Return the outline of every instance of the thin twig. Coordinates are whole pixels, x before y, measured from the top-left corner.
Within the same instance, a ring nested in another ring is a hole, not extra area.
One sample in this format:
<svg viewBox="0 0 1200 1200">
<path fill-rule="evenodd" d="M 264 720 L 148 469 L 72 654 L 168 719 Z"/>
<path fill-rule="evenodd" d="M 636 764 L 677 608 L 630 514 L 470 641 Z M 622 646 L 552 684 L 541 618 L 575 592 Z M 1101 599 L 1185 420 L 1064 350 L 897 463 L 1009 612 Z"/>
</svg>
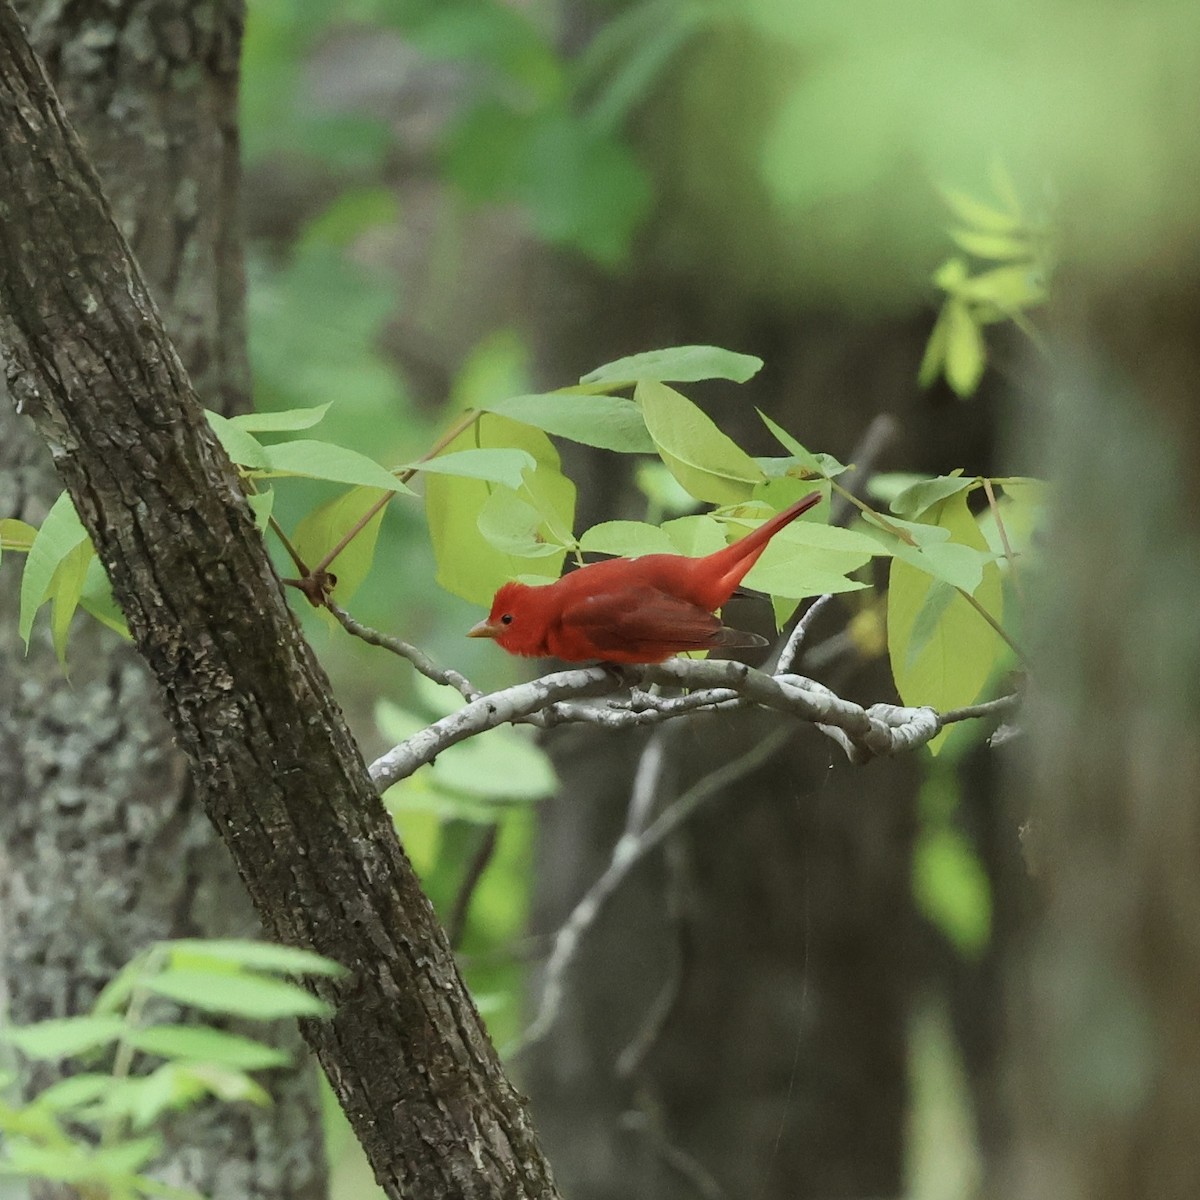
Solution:
<svg viewBox="0 0 1200 1200">
<path fill-rule="evenodd" d="M 387 492 L 359 519 L 313 569 L 313 575 L 327 570 L 332 563 L 371 521 L 395 496 L 396 492 Z M 444 433 L 425 454 L 418 459 L 418 463 L 424 463 L 435 457 L 459 436 L 472 426 L 483 413 L 477 410 L 468 411 Z M 413 478 L 419 468 L 414 466 L 393 473 L 400 482 L 406 484 Z"/>
<path fill-rule="evenodd" d="M 464 676 L 455 670 L 438 666 L 430 657 L 417 647 L 397 637 L 386 635 L 359 622 L 333 601 L 329 600 L 326 607 L 348 632 L 372 645 L 385 649 L 409 661 L 419 673 L 437 683 L 453 687 L 469 701 L 476 700 L 484 694 Z"/>
<path fill-rule="evenodd" d="M 781 729 L 693 785 L 666 809 L 640 835 L 622 835 L 614 847 L 609 865 L 578 902 L 557 933 L 553 950 L 547 963 L 541 999 L 537 1014 L 525 1033 L 506 1053 L 511 1057 L 517 1056 L 545 1037 L 557 1019 L 565 992 L 565 976 L 577 953 L 582 938 L 633 867 L 709 800 L 764 763 L 791 738 L 790 730 Z"/>
<path fill-rule="evenodd" d="M 825 594 L 815 599 L 794 627 L 775 664 L 769 667 L 772 674 L 783 674 L 789 671 L 795 658 L 815 620 L 832 599 L 832 594 Z"/>
<path fill-rule="evenodd" d="M 973 595 L 965 589 L 956 586 L 955 589 L 961 597 L 969 603 L 997 634 L 1012 650 L 1026 670 L 1032 670 L 1031 661 L 1017 642 L 999 623 Z"/>
<path fill-rule="evenodd" d="M 1024 598 L 1016 556 L 1009 541 L 1005 525 L 994 492 L 991 480 L 984 476 L 982 482 L 991 512 L 995 522 L 1018 599 L 1024 602 Z"/>
<path fill-rule="evenodd" d="M 297 571 L 302 578 L 307 577 L 310 573 L 302 558 L 273 515 L 268 515 L 268 526 L 279 539 L 292 561 Z"/>
<path fill-rule="evenodd" d="M 1017 692 L 983 703 L 951 710 L 939 715 L 939 725 L 944 726 L 970 719 L 985 718 L 998 714 L 1002 715 L 1014 711 L 1020 706 L 1021 697 Z"/>
</svg>

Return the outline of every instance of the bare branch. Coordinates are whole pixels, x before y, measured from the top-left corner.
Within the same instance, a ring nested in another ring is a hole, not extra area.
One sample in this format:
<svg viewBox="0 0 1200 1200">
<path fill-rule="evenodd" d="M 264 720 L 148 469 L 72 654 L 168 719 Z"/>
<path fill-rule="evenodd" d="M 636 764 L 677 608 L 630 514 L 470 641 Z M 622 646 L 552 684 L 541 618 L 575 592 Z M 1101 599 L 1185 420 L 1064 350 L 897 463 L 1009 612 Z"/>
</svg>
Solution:
<svg viewBox="0 0 1200 1200">
<path fill-rule="evenodd" d="M 334 602 L 328 601 L 325 605 L 347 632 L 371 644 L 391 652 L 409 661 L 419 673 L 437 683 L 453 687 L 469 701 L 476 700 L 484 694 L 465 677 L 453 669 L 440 667 L 423 651 L 403 639 L 382 633 L 362 624 Z"/>
<path fill-rule="evenodd" d="M 614 847 L 609 865 L 578 903 L 560 928 L 546 966 L 545 981 L 537 1015 L 523 1036 L 506 1052 L 509 1057 L 522 1053 L 545 1036 L 557 1018 L 565 991 L 565 975 L 574 959 L 583 936 L 595 921 L 604 905 L 622 883 L 631 869 L 670 834 L 690 818 L 701 805 L 765 762 L 787 742 L 791 733 L 783 728 L 750 748 L 747 752 L 708 775 L 687 790 L 639 834 L 623 833 Z"/>
</svg>

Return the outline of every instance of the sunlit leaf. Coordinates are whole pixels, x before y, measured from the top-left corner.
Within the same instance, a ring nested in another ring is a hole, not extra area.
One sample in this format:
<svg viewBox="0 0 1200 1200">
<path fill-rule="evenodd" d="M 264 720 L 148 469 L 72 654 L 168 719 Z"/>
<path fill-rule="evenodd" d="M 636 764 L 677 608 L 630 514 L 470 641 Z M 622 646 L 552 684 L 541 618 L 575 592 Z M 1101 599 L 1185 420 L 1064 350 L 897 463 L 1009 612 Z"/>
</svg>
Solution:
<svg viewBox="0 0 1200 1200">
<path fill-rule="evenodd" d="M 982 376 L 986 363 L 986 348 L 982 334 L 968 307 L 958 300 L 951 299 L 942 311 L 946 322 L 945 335 L 944 369 L 946 380 L 958 395 L 965 397 L 974 393 Z"/>
<path fill-rule="evenodd" d="M 901 517 L 915 520 L 936 502 L 976 486 L 978 481 L 975 477 L 964 477 L 960 469 L 948 475 L 930 479 L 919 479 L 894 498 L 890 506 L 892 512 Z"/>
<path fill-rule="evenodd" d="M 244 939 L 178 939 L 159 944 L 167 953 L 171 964 L 176 967 L 221 963 L 249 970 L 283 972 L 299 975 L 317 975 L 335 977 L 345 974 L 345 968 L 335 961 L 306 948 L 287 946 L 272 942 Z"/>
<path fill-rule="evenodd" d="M 62 668 L 66 670 L 66 651 L 71 620 L 79 604 L 90 563 L 96 556 L 90 540 L 85 539 L 66 555 L 56 570 L 51 589 L 52 604 L 51 615 L 52 642 L 56 656 Z"/>
<path fill-rule="evenodd" d="M 68 494 L 64 491 L 54 503 L 42 523 L 27 554 L 22 577 L 18 628 L 20 636 L 28 649 L 33 620 L 39 607 L 50 597 L 54 577 L 61 563 L 87 536 Z"/>
<path fill-rule="evenodd" d="M 947 584 L 916 565 L 909 547 L 892 563 L 888 596 L 888 646 L 895 685 L 905 705 L 929 705 L 942 711 L 973 703 L 1009 650 L 997 633 L 961 595 L 947 592 Z M 947 556 L 964 552 L 992 557 L 967 504 L 964 491 L 938 502 L 928 513 L 953 540 L 924 546 L 923 553 Z M 973 596 L 998 623 L 1003 621 L 1003 594 L 1000 573 L 994 561 L 984 564 Z M 937 754 L 946 736 L 942 732 L 929 746 Z M 934 610 L 932 617 L 923 616 L 928 608 Z M 914 639 L 920 648 L 912 654 Z"/>
<path fill-rule="evenodd" d="M 527 558 L 536 558 L 561 554 L 563 550 L 562 543 L 545 541 L 545 522 L 540 511 L 509 488 L 499 488 L 492 492 L 480 509 L 476 524 L 479 531 L 490 546 L 506 554 Z"/>
<path fill-rule="evenodd" d="M 157 1025 L 129 1032 L 127 1040 L 136 1050 L 164 1058 L 207 1061 L 245 1070 L 259 1070 L 287 1065 L 291 1057 L 281 1050 L 250 1038 L 203 1026 Z"/>
<path fill-rule="evenodd" d="M 316 406 L 264 412 L 254 412 L 238 415 L 229 419 L 228 423 L 243 431 L 250 432 L 293 432 L 313 427 L 321 421 L 329 410 L 332 401 Z"/>
<path fill-rule="evenodd" d="M 950 236 L 961 249 L 979 258 L 996 260 L 1017 259 L 1028 259 L 1031 255 L 1031 246 L 1028 239 L 959 229 L 951 231 Z"/>
<path fill-rule="evenodd" d="M 124 1021 L 117 1017 L 82 1016 L 78 1017 L 52 1019 L 25 1026 L 7 1027 L 0 1029 L 0 1039 L 16 1047 L 27 1057 L 35 1059 L 57 1059 L 74 1056 L 112 1043 L 119 1039 L 125 1027 Z"/>
<path fill-rule="evenodd" d="M 581 378 L 581 384 L 603 385 L 613 391 L 644 382 L 690 382 L 712 379 L 722 379 L 745 383 L 762 369 L 763 361 L 755 356 L 742 354 L 711 346 L 697 345 L 676 347 L 645 352 L 619 359 L 595 369 Z"/>
<path fill-rule="evenodd" d="M 491 448 L 487 449 L 465 449 L 441 454 L 434 458 L 406 464 L 406 468 L 428 474 L 445 474 L 495 482 L 515 490 L 522 486 L 524 470 L 536 468 L 536 460 L 526 451 L 515 448 Z"/>
<path fill-rule="evenodd" d="M 997 233 L 1013 233 L 1020 229 L 1020 217 L 977 200 L 967 193 L 957 189 L 942 187 L 939 191 L 943 199 L 959 220 L 968 226 L 979 230 Z"/>
<path fill-rule="evenodd" d="M 478 516 L 492 493 L 503 486 L 484 481 L 446 476 L 430 476 L 425 483 L 425 504 L 437 567 L 437 581 L 442 587 L 473 602 L 487 605 L 499 584 L 527 573 L 556 579 L 561 572 L 564 548 L 551 555 L 526 557 L 500 550 L 491 545 L 478 528 Z M 574 515 L 575 487 L 560 471 L 558 454 L 545 433 L 502 416 L 487 413 L 469 430 L 459 436 L 448 449 L 515 447 L 530 453 L 537 465 L 535 470 L 526 472 L 518 498 L 544 517 L 536 532 L 542 543 L 563 545 L 571 538 Z"/>
<path fill-rule="evenodd" d="M 655 553 L 679 553 L 677 546 L 666 532 L 658 526 L 639 521 L 610 521 L 593 526 L 584 533 L 580 540 L 580 550 L 589 553 L 600 553 L 628 557 L 635 557 Z"/>
<path fill-rule="evenodd" d="M 94 556 L 89 560 L 79 604 L 92 616 L 126 640 L 132 640 L 124 615 L 113 597 L 111 584 L 100 560 Z"/>
<path fill-rule="evenodd" d="M 284 981 L 243 974 L 192 969 L 173 969 L 145 979 L 142 985 L 148 990 L 182 1004 L 206 1011 L 262 1020 L 273 1020 L 292 1016 L 321 1017 L 331 1015 L 329 1006 L 302 988 Z"/>
<path fill-rule="evenodd" d="M 754 486 L 766 478 L 761 468 L 698 407 L 677 391 L 659 382 L 642 382 L 637 385 L 635 398 L 642 408 L 647 427 L 659 450 L 660 457 L 685 489 L 698 499 L 720 504 L 732 503 L 749 498 Z"/>
<path fill-rule="evenodd" d="M 213 411 L 206 410 L 205 415 L 218 440 L 232 461 L 240 466 L 250 469 L 266 469 L 268 465 L 267 449 L 244 427 L 240 426 L 233 420 Z"/>
<path fill-rule="evenodd" d="M 319 506 L 302 519 L 293 533 L 292 540 L 301 559 L 310 567 L 314 567 L 326 557 L 387 492 L 374 487 L 359 487 L 345 493 Z M 338 578 L 333 594 L 340 604 L 347 604 L 367 577 L 373 564 L 378 535 L 386 509 L 381 508 L 340 552 L 329 568 Z"/>
<path fill-rule="evenodd" d="M 483 405 L 489 411 L 506 416 L 554 435 L 599 448 L 629 453 L 654 453 L 654 444 L 646 428 L 641 409 L 628 398 L 599 394 L 573 393 L 569 389 L 558 392 L 517 396 Z"/>
<path fill-rule="evenodd" d="M 294 440 L 266 447 L 267 468 L 263 473 L 264 477 L 287 476 L 299 476 L 353 485 L 378 488 L 412 495 L 412 490 L 374 460 L 348 448 L 331 443 L 312 440 Z"/>
</svg>

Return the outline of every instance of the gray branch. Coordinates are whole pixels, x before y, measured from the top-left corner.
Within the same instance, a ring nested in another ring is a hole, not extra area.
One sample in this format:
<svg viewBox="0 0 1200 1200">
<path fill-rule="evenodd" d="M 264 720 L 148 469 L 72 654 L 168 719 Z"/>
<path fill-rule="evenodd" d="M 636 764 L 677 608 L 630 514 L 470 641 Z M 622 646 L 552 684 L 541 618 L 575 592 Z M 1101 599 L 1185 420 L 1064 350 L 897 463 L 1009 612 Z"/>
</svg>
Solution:
<svg viewBox="0 0 1200 1200">
<path fill-rule="evenodd" d="M 654 724 L 689 713 L 750 706 L 771 708 L 812 724 L 842 747 L 851 762 L 862 764 L 873 758 L 909 752 L 927 743 L 950 722 L 1009 712 L 1017 703 L 1016 696 L 941 715 L 931 708 L 876 704 L 866 708 L 842 698 L 815 681 L 796 674 L 769 675 L 738 662 L 725 660 L 696 661 L 676 658 L 660 664 L 626 669 L 619 675 L 604 667 L 573 668 L 482 696 L 395 746 L 370 766 L 371 777 L 380 791 L 409 776 L 450 746 L 501 724 L 525 722 L 546 726 L 569 722 L 590 723 L 609 728 Z M 580 703 L 586 698 L 602 697 L 634 685 L 651 684 L 685 689 L 685 696 L 662 697 L 639 691 L 635 702 L 613 698 L 606 703 Z"/>
</svg>

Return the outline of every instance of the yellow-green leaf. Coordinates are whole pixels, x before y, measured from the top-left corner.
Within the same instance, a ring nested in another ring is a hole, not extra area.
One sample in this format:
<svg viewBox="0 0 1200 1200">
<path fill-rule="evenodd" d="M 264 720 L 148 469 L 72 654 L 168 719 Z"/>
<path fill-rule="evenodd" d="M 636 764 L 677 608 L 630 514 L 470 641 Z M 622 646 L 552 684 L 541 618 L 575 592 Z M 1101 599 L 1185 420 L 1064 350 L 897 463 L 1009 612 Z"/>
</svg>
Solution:
<svg viewBox="0 0 1200 1200">
<path fill-rule="evenodd" d="M 293 543 L 302 560 L 311 568 L 319 563 L 387 492 L 380 488 L 357 487 L 318 507 L 301 520 L 293 535 Z M 340 605 L 347 604 L 369 573 L 385 509 L 381 508 L 340 553 L 328 569 L 338 578 L 333 594 Z"/>
<path fill-rule="evenodd" d="M 84 538 L 62 561 L 56 571 L 51 589 L 52 599 L 51 621 L 52 639 L 56 656 L 65 673 L 66 669 L 66 650 L 71 620 L 80 601 L 89 565 L 96 554 L 90 540 Z"/>
<path fill-rule="evenodd" d="M 703 411 L 680 393 L 659 381 L 638 383 L 635 398 L 642 408 L 647 427 L 663 461 L 683 487 L 698 499 L 719 504 L 735 503 L 749 498 L 755 485 L 764 481 L 765 476 L 758 464 L 717 427 Z"/>
<path fill-rule="evenodd" d="M 965 303 L 953 299 L 945 306 L 943 315 L 946 321 L 944 362 L 947 382 L 958 395 L 964 397 L 971 395 L 977 387 L 986 363 L 986 348 L 980 329 Z"/>
<path fill-rule="evenodd" d="M 594 370 L 581 378 L 581 385 L 601 385 L 612 390 L 644 382 L 692 382 L 711 379 L 724 379 L 739 383 L 746 382 L 762 368 L 763 362 L 760 358 L 706 345 L 690 345 L 643 352 L 617 360 Z"/>
<path fill-rule="evenodd" d="M 537 557 L 522 556 L 494 547 L 479 530 L 478 517 L 489 497 L 504 486 L 481 480 L 431 475 L 426 479 L 425 504 L 437 568 L 437 580 L 445 589 L 474 602 L 487 605 L 499 584 L 523 574 L 555 579 L 560 575 L 565 549 Z M 537 530 L 543 543 L 564 546 L 571 540 L 574 517 L 575 487 L 560 471 L 558 454 L 544 432 L 505 417 L 486 413 L 446 449 L 513 447 L 529 452 L 537 466 L 524 474 L 524 483 L 515 496 L 539 512 L 543 519 Z"/>
<path fill-rule="evenodd" d="M 962 595 L 905 559 L 897 558 L 892 563 L 888 599 L 888 650 L 897 690 L 906 705 L 930 705 L 940 711 L 972 704 L 1009 650 L 1003 640 Z M 937 526 L 949 532 L 952 544 L 976 551 L 987 551 L 986 543 L 962 492 L 935 504 L 928 514 Z M 974 597 L 997 622 L 1003 623 L 1003 595 L 1000 572 L 995 562 L 987 562 Z M 945 738 L 944 732 L 929 745 L 936 754 Z"/>
<path fill-rule="evenodd" d="M 33 620 L 38 609 L 51 595 L 57 570 L 63 561 L 88 536 L 67 493 L 63 492 L 57 499 L 43 521 L 30 547 L 22 576 L 18 631 L 28 649 Z"/>
</svg>

